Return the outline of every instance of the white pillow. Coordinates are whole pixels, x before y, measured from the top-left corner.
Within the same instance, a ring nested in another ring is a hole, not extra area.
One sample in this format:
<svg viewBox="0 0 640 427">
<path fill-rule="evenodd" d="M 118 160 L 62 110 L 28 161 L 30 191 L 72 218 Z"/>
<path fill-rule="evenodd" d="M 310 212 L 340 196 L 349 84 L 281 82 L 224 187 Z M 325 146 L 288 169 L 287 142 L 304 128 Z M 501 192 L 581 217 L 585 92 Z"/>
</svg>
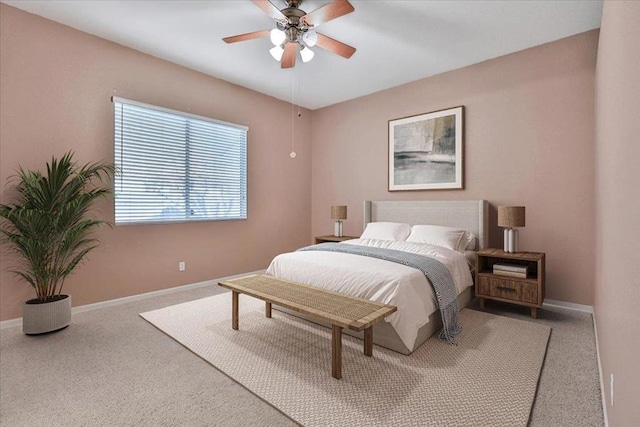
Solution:
<svg viewBox="0 0 640 427">
<path fill-rule="evenodd" d="M 442 226 L 428 225 L 415 225 L 411 228 L 411 232 L 406 242 L 425 243 L 444 247 L 451 250 L 463 252 L 469 243 L 465 238 L 467 233 L 465 230 Z"/>
<path fill-rule="evenodd" d="M 392 240 L 404 242 L 411 231 L 411 227 L 409 224 L 388 222 L 372 222 L 367 224 L 365 229 L 360 239 Z"/>
<path fill-rule="evenodd" d="M 474 251 L 476 250 L 477 242 L 476 237 L 473 233 L 466 231 L 465 232 L 465 236 L 463 236 L 460 247 L 461 251 Z"/>
</svg>

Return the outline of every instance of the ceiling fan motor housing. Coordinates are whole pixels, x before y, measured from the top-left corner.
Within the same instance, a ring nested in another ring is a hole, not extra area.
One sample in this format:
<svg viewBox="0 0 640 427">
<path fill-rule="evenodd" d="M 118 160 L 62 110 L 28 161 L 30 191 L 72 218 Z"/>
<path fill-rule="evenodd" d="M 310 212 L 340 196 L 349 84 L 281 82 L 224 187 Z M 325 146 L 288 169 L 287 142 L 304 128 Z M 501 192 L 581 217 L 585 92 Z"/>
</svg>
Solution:
<svg viewBox="0 0 640 427">
<path fill-rule="evenodd" d="M 298 8 L 302 2 L 302 0 L 286 0 L 286 4 L 287 3 L 289 8 Z"/>
<path fill-rule="evenodd" d="M 307 13 L 298 7 L 302 0 L 290 0 L 288 2 L 289 6 L 281 10 L 281 12 L 286 18 L 287 20 L 277 21 L 277 28 L 286 33 L 287 38 L 287 42 L 298 43 L 299 41 L 299 37 L 310 29 L 310 26 L 302 19 Z"/>
</svg>

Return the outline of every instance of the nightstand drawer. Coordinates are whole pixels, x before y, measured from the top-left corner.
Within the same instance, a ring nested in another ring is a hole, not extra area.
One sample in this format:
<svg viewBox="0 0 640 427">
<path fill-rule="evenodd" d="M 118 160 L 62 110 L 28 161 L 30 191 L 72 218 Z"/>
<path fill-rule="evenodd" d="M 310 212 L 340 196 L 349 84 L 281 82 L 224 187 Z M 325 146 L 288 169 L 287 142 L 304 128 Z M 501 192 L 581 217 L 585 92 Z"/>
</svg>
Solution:
<svg viewBox="0 0 640 427">
<path fill-rule="evenodd" d="M 534 304 L 538 304 L 538 285 L 534 283 L 512 279 L 499 278 L 479 275 L 477 286 L 477 294 L 480 296 L 487 296 Z"/>
</svg>

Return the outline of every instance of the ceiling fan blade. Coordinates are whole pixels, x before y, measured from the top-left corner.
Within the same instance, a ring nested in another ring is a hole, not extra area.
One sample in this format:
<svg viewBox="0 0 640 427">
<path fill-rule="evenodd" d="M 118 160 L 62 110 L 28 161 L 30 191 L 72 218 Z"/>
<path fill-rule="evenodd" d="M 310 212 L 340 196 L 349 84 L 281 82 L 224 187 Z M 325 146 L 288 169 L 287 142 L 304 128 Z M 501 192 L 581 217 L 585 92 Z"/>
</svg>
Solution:
<svg viewBox="0 0 640 427">
<path fill-rule="evenodd" d="M 285 46 L 283 56 L 281 62 L 281 68 L 291 68 L 295 66 L 296 56 L 298 44 L 289 42 Z"/>
<path fill-rule="evenodd" d="M 267 30 L 257 31 L 223 38 L 222 40 L 228 43 L 232 43 L 261 38 L 269 37 L 271 31 Z"/>
<path fill-rule="evenodd" d="M 334 39 L 319 33 L 317 33 L 317 46 L 331 52 L 348 59 L 356 52 L 356 48 L 345 44 Z"/>
<path fill-rule="evenodd" d="M 271 2 L 267 0 L 252 0 L 252 2 L 265 12 L 270 17 L 277 20 L 286 19 L 286 16 L 275 6 Z"/>
<path fill-rule="evenodd" d="M 354 7 L 346 0 L 335 0 L 335 1 L 319 8 L 307 14 L 303 18 L 306 23 L 311 26 L 316 26 L 350 13 L 354 11 Z"/>
</svg>

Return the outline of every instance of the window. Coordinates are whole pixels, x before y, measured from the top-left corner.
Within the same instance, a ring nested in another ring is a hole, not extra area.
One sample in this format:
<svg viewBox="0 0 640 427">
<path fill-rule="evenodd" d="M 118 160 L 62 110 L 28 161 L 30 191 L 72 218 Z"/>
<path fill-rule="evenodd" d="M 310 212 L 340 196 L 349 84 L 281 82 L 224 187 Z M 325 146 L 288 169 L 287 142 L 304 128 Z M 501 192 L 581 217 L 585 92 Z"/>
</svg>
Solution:
<svg viewBox="0 0 640 427">
<path fill-rule="evenodd" d="M 141 223 L 183 222 L 187 221 L 247 219 L 247 127 L 175 111 L 114 97 L 115 121 L 115 164 L 118 169 L 115 181 L 115 223 L 119 225 Z"/>
</svg>

